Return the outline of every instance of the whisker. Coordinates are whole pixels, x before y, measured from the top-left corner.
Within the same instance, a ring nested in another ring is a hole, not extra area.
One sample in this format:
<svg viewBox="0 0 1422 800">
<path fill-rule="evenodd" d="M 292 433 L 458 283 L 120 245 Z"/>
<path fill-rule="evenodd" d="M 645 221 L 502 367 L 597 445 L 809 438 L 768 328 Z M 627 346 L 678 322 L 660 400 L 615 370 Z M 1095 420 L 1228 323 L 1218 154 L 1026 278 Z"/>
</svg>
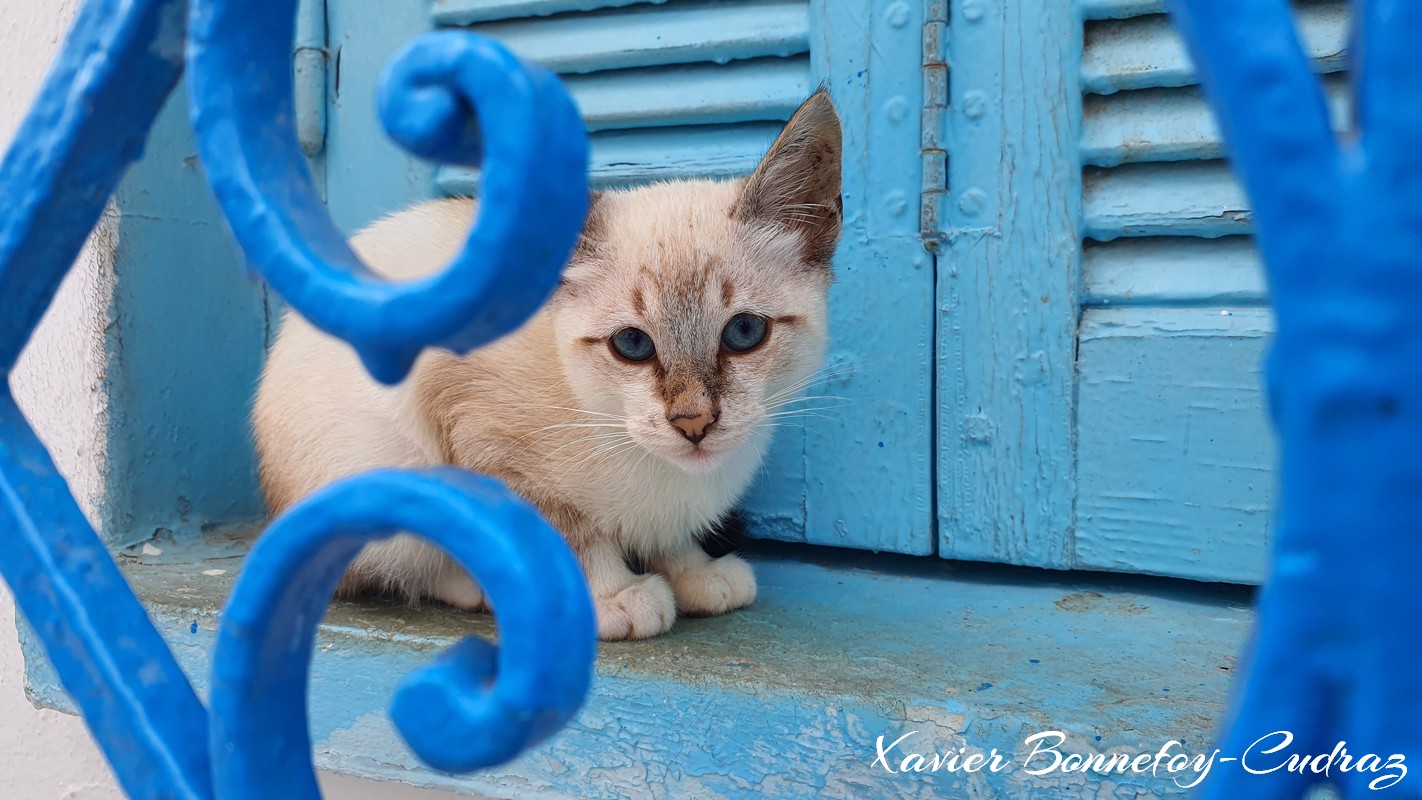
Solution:
<svg viewBox="0 0 1422 800">
<path fill-rule="evenodd" d="M 767 410 L 781 408 L 799 403 L 822 401 L 834 401 L 836 406 L 853 405 L 854 399 L 844 396 L 822 395 L 807 395 L 771 403 L 766 403 Z"/>
<path fill-rule="evenodd" d="M 830 411 L 844 407 L 838 404 L 833 406 L 820 406 L 801 409 L 792 409 L 784 411 L 780 411 L 767 414 L 765 418 L 773 418 L 794 416 L 800 414 L 823 411 Z"/>
<path fill-rule="evenodd" d="M 546 426 L 527 433 L 517 438 L 514 443 L 519 444 L 533 437 L 538 437 L 533 443 L 539 443 L 561 435 L 574 436 L 574 441 L 587 440 L 589 436 L 578 436 L 576 432 L 581 429 L 594 430 L 602 430 L 617 434 L 625 434 L 625 426 L 620 423 L 563 423 Z"/>
<path fill-rule="evenodd" d="M 538 408 L 543 409 L 558 410 L 623 421 L 627 420 L 626 416 L 571 407 L 557 405 L 541 404 L 534 404 L 526 408 Z"/>
<path fill-rule="evenodd" d="M 581 437 L 565 443 L 548 452 L 545 456 L 552 456 L 570 447 L 581 444 L 594 443 L 601 445 L 609 443 L 613 440 L 619 439 L 625 437 L 625 433 L 618 432 L 609 434 L 598 434 L 593 436 Z"/>
<path fill-rule="evenodd" d="M 804 378 L 770 395 L 769 400 L 776 400 L 795 393 L 821 381 L 829 381 L 853 373 L 858 365 L 853 362 L 844 362 L 827 366 L 817 370 Z"/>
<path fill-rule="evenodd" d="M 564 473 L 575 469 L 583 464 L 596 459 L 605 459 L 621 453 L 631 448 L 638 446 L 637 442 L 629 438 L 625 441 L 620 441 L 602 444 L 583 454 L 575 454 L 552 468 L 552 472 Z"/>
</svg>

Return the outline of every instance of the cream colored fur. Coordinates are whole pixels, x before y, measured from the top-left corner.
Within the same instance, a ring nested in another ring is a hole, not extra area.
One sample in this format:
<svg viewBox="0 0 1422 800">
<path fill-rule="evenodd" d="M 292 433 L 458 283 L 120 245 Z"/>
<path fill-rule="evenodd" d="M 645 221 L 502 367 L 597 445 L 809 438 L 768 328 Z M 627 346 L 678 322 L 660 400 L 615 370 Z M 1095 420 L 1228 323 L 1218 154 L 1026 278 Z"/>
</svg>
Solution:
<svg viewBox="0 0 1422 800">
<path fill-rule="evenodd" d="M 751 567 L 736 555 L 710 559 L 697 539 L 734 506 L 759 468 L 780 407 L 802 388 L 823 357 L 830 252 L 839 230 L 839 128 L 832 106 L 822 92 L 806 103 L 752 179 L 726 182 L 685 181 L 596 196 L 582 240 L 552 301 L 519 331 L 465 357 L 427 351 L 405 383 L 389 389 L 372 382 L 347 346 L 288 314 L 268 360 L 253 415 L 266 500 L 275 512 L 335 479 L 379 466 L 412 467 L 448 463 L 499 477 L 543 512 L 575 549 L 592 589 L 603 639 L 642 638 L 668 631 L 677 614 L 719 614 L 751 603 L 757 590 Z M 392 279 L 410 279 L 438 270 L 460 250 L 477 208 L 472 200 L 454 199 L 425 204 L 380 221 L 354 238 L 352 245 L 374 271 Z M 439 552 L 412 537 L 402 536 L 365 549 L 343 582 L 343 592 L 393 591 L 473 610 L 486 606 L 479 588 Z M 732 315 L 744 312 L 771 319 L 767 340 L 751 353 L 727 353 L 720 348 L 721 331 Z M 616 357 L 607 340 L 628 325 L 648 332 L 658 352 L 652 362 L 632 363 Z M 716 414 L 702 441 L 694 443 L 671 423 L 675 414 Z M 640 576 L 628 567 L 630 555 L 651 569 Z"/>
</svg>

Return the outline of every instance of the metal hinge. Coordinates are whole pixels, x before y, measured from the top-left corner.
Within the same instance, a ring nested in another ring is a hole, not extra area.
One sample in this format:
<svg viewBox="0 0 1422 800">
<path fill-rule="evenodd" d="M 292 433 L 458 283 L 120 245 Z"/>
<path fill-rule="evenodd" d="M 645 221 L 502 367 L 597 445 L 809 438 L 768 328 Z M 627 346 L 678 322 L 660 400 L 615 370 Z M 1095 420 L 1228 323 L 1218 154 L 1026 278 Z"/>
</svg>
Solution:
<svg viewBox="0 0 1422 800">
<path fill-rule="evenodd" d="M 949 84 L 947 54 L 949 0 L 925 0 L 925 14 L 922 37 L 923 104 L 921 138 L 921 160 L 922 178 L 920 212 L 920 237 L 925 250 L 936 254 L 942 246 L 944 237 L 941 227 L 941 206 L 947 191 L 947 160 L 945 123 L 949 98 Z"/>
<path fill-rule="evenodd" d="M 298 11 L 293 59 L 295 125 L 301 149 L 307 157 L 313 157 L 323 150 L 326 136 L 327 89 L 329 56 L 327 45 L 326 7 L 325 0 L 301 0 Z"/>
</svg>

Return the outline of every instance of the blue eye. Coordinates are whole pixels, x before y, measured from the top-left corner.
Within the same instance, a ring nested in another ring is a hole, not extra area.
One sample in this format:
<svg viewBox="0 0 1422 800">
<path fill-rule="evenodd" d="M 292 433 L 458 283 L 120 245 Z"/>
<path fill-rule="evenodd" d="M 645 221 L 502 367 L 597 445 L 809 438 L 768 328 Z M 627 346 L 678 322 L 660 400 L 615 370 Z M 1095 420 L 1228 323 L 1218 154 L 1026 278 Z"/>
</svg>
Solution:
<svg viewBox="0 0 1422 800">
<path fill-rule="evenodd" d="M 721 341 L 726 350 L 737 353 L 743 353 L 754 349 L 764 341 L 768 330 L 768 323 L 765 318 L 747 313 L 742 313 L 732 317 L 723 330 Z"/>
<path fill-rule="evenodd" d="M 632 362 L 641 362 L 652 358 L 656 352 L 654 343 L 650 335 L 639 329 L 629 327 L 618 331 L 611 339 L 611 347 L 619 357 Z"/>
</svg>

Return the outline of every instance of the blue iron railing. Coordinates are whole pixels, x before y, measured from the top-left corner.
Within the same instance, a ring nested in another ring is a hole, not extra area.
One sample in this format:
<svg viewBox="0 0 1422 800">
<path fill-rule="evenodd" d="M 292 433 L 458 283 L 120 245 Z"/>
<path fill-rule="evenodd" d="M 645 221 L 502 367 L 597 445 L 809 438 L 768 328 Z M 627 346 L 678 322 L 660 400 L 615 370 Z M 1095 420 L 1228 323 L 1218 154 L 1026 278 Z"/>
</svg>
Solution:
<svg viewBox="0 0 1422 800">
<path fill-rule="evenodd" d="M 1282 496 L 1270 575 L 1224 750 L 1236 754 L 1271 732 L 1288 731 L 1290 751 L 1318 754 L 1345 740 L 1354 753 L 1422 755 L 1422 670 L 1422 594 L 1411 585 L 1422 549 L 1422 326 L 1422 80 L 1411 44 L 1422 29 L 1422 2 L 1365 0 L 1355 14 L 1356 135 L 1342 141 L 1332 132 L 1321 92 L 1298 43 L 1286 0 L 1176 0 L 1175 11 L 1252 202 L 1278 324 L 1268 371 L 1272 415 L 1282 443 Z M 464 253 L 439 277 L 404 285 L 384 284 L 364 269 L 323 213 L 293 132 L 289 54 L 295 9 L 288 0 L 90 0 L 0 169 L 0 367 L 7 375 L 187 62 L 193 115 L 205 164 L 225 213 L 254 266 L 306 317 L 354 346 L 377 379 L 398 382 L 424 346 L 467 350 L 513 329 L 546 299 L 577 234 L 586 203 L 586 141 L 574 109 L 554 78 L 471 34 L 423 37 L 394 61 L 385 84 L 383 120 L 394 137 L 417 155 L 483 168 L 484 211 Z M 371 473 L 328 488 L 279 519 L 253 550 L 222 616 L 208 711 L 203 707 L 6 389 L 0 393 L 0 527 L 10 538 L 0 550 L 0 570 L 131 797 L 316 798 L 304 697 L 312 640 L 334 584 L 362 544 L 400 529 L 423 533 L 472 571 L 500 610 L 501 644 L 466 639 L 401 685 L 391 712 L 413 749 L 436 768 L 459 771 L 500 763 L 560 727 L 579 708 L 590 678 L 594 644 L 591 605 L 575 561 L 557 533 L 497 482 L 455 470 Z M 1257 774 L 1217 770 L 1208 795 L 1221 799 L 1298 797 L 1323 776 L 1304 769 Z M 1370 794 L 1379 773 L 1358 769 L 1327 775 L 1351 797 Z M 1422 797 L 1422 778 L 1412 772 L 1391 788 L 1391 796 Z"/>
<path fill-rule="evenodd" d="M 463 352 L 515 329 L 548 297 L 577 238 L 586 209 L 586 136 L 571 100 L 553 76 L 473 34 L 442 33 L 419 39 L 393 61 L 383 85 L 382 118 L 395 139 L 420 156 L 482 168 L 483 211 L 463 253 L 437 278 L 387 285 L 364 268 L 326 217 L 293 130 L 291 55 L 295 0 L 88 0 L 0 169 L 0 370 L 7 376 L 187 63 L 191 110 L 205 167 L 228 221 L 253 266 L 311 322 L 351 343 L 377 380 L 397 383 L 427 345 Z M 374 472 L 330 486 L 278 519 L 252 551 L 221 617 L 208 710 L 203 706 L 11 397 L 7 383 L 0 395 L 0 532 L 0 571 L 129 795 L 147 798 L 318 798 L 306 717 L 305 684 L 317 625 L 338 579 L 364 543 L 402 530 L 419 533 L 445 549 L 477 578 L 499 612 L 500 644 L 469 638 L 406 679 L 393 699 L 392 716 L 413 750 L 436 769 L 466 771 L 500 763 L 560 728 L 581 705 L 591 678 L 595 643 L 592 606 L 576 560 L 558 533 L 497 481 L 456 470 Z"/>
<path fill-rule="evenodd" d="M 1296 798 L 1320 780 L 1332 782 L 1347 796 L 1422 797 L 1422 769 L 1393 782 L 1397 768 L 1369 769 L 1358 763 L 1368 754 L 1387 760 L 1422 757 L 1422 633 L 1422 594 L 1415 582 L 1422 556 L 1422 253 L 1422 75 L 1417 56 L 1422 39 L 1422 1 L 1366 0 L 1354 3 L 1351 55 L 1356 131 L 1342 139 L 1333 132 L 1322 90 L 1301 47 L 1287 0 L 1175 0 L 1172 11 L 1200 70 L 1208 99 L 1220 119 L 1230 158 L 1250 197 L 1277 325 L 1267 368 L 1270 411 L 1282 448 L 1281 494 L 1268 579 L 1258 602 L 1259 620 L 1223 748 L 1228 755 L 1279 745 L 1281 754 L 1329 754 L 1343 742 L 1352 764 L 1335 759 L 1328 775 L 1295 767 L 1257 776 L 1241 769 L 1219 770 L 1207 795 L 1218 800 Z"/>
</svg>

